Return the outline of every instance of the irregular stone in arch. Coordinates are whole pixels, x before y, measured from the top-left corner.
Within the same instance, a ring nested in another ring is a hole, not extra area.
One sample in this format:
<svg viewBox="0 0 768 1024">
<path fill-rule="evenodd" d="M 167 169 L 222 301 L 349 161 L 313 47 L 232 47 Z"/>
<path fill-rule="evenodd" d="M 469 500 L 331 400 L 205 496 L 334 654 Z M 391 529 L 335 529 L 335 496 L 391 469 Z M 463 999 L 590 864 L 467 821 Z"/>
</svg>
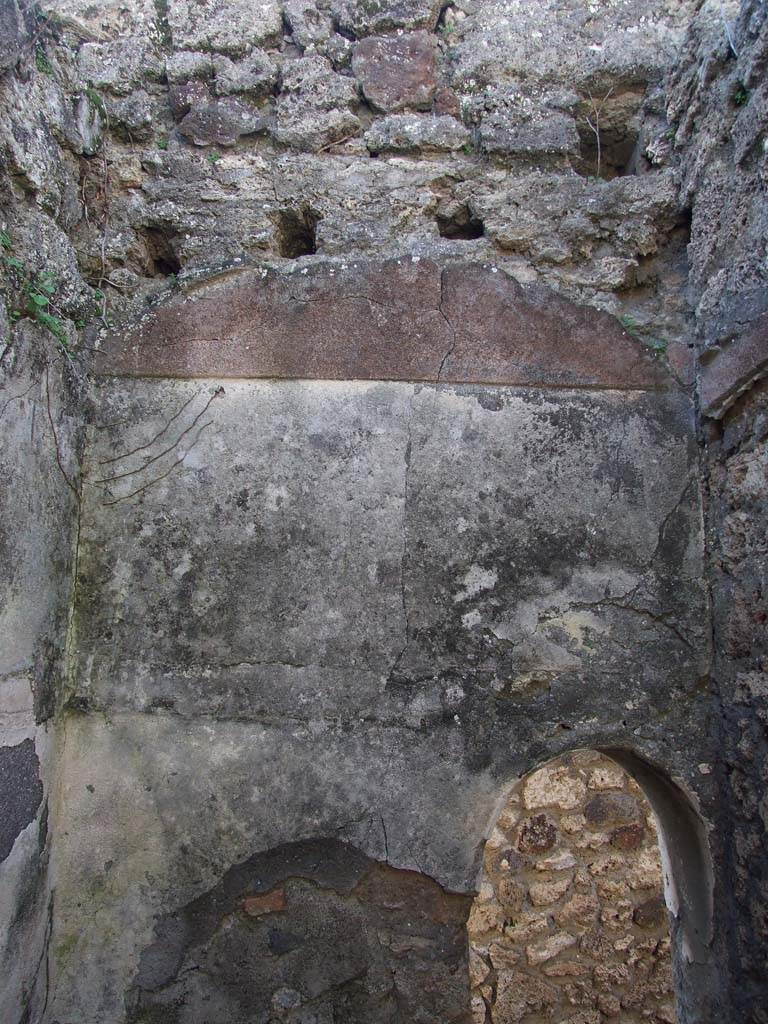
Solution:
<svg viewBox="0 0 768 1024">
<path fill-rule="evenodd" d="M 676 386 L 657 358 L 607 313 L 575 304 L 544 288 L 525 288 L 495 267 L 459 264 L 442 269 L 432 261 L 407 258 L 380 262 L 323 263 L 290 272 L 260 269 L 221 274 L 163 302 L 131 326 L 107 337 L 96 360 L 97 373 L 122 376 L 434 381 L 547 387 L 652 390 Z"/>
</svg>

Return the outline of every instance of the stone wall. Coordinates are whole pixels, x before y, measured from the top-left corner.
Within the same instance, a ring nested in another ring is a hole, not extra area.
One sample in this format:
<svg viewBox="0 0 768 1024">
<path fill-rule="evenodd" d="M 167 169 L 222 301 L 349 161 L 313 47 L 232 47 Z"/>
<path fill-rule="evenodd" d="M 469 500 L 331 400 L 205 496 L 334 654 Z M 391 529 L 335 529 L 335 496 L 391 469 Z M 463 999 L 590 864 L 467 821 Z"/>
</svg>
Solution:
<svg viewBox="0 0 768 1024">
<path fill-rule="evenodd" d="M 645 796 L 625 770 L 597 752 L 581 751 L 559 758 L 530 775 L 509 797 L 485 846 L 483 878 L 468 921 L 474 1017 L 481 1024 L 511 1024 L 550 1020 L 595 1024 L 605 1020 L 675 1024 L 669 935 L 656 823 Z"/>
<path fill-rule="evenodd" d="M 766 647 L 768 612 L 766 553 L 767 433 L 765 376 L 768 371 L 768 276 L 764 259 L 768 235 L 766 208 L 768 101 L 765 70 L 768 59 L 768 20 L 764 3 L 748 2 L 724 15 L 717 4 L 704 4 L 694 20 L 687 44 L 669 87 L 669 112 L 677 127 L 676 144 L 681 146 L 683 190 L 693 208 L 690 285 L 700 356 L 699 383 L 702 429 L 715 656 L 713 678 L 719 704 L 723 798 L 717 844 L 719 857 L 730 873 L 726 937 L 721 955 L 731 961 L 737 1019 L 765 1022 L 765 949 L 768 942 L 768 881 L 764 851 L 768 838 L 765 787 L 768 759 L 766 732 Z"/>
</svg>

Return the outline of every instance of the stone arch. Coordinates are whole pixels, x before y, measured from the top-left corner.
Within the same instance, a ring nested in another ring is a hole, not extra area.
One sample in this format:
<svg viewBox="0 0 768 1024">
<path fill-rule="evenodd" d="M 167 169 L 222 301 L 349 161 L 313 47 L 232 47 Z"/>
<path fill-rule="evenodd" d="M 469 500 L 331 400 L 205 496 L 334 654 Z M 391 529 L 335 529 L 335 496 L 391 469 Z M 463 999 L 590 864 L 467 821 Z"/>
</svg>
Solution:
<svg viewBox="0 0 768 1024">
<path fill-rule="evenodd" d="M 630 750 L 617 747 L 581 748 L 553 757 L 516 781 L 505 795 L 484 847 L 476 897 L 468 922 L 473 1017 L 478 1024 L 526 1024 L 552 1019 L 588 1024 L 609 1020 L 651 1020 L 660 1024 L 712 1020 L 714 982 L 710 948 L 712 937 L 712 877 L 706 828 L 688 795 L 662 770 Z"/>
</svg>

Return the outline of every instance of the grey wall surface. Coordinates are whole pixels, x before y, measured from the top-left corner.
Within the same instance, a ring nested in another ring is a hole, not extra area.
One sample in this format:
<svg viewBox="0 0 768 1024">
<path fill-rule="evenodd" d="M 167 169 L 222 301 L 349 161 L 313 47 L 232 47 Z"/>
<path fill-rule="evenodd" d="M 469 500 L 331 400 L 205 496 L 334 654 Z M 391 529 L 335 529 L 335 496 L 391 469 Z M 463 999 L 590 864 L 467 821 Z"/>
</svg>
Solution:
<svg viewBox="0 0 768 1024">
<path fill-rule="evenodd" d="M 431 877 L 449 892 L 473 893 L 482 845 L 500 801 L 516 778 L 561 749 L 603 744 L 631 748 L 710 797 L 697 765 L 707 761 L 708 649 L 692 407 L 680 391 L 585 391 L 371 382 L 183 381 L 102 381 L 88 447 L 74 634 L 77 654 L 63 739 L 54 954 L 58 980 L 51 1020 L 118 1020 L 134 1002 L 142 955 L 152 948 L 155 922 L 212 892 L 226 870 L 285 844 L 330 837 L 348 842 L 371 858 Z M 208 970 L 206 976 L 237 1021 L 235 985 Z M 193 998 L 178 1020 L 196 1021 Z"/>
</svg>

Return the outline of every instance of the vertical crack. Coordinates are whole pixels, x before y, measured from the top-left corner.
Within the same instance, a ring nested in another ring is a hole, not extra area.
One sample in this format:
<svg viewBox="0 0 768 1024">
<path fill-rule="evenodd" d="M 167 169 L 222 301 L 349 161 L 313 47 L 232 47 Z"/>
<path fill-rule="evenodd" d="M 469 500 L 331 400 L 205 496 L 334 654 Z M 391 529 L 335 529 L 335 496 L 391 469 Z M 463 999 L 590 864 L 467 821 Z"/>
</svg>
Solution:
<svg viewBox="0 0 768 1024">
<path fill-rule="evenodd" d="M 441 360 L 436 377 L 436 382 L 440 382 L 443 371 L 447 361 L 453 353 L 456 347 L 457 339 L 457 335 L 456 330 L 446 315 L 444 309 L 445 269 L 442 269 L 440 279 L 440 302 L 438 307 L 438 311 L 446 323 L 452 335 L 451 343 Z"/>
<path fill-rule="evenodd" d="M 402 548 L 400 570 L 400 590 L 404 635 L 404 641 L 401 649 L 394 660 L 387 677 L 387 682 L 391 681 L 408 647 L 410 628 L 408 605 L 406 590 L 406 574 L 409 555 L 407 528 L 407 520 L 410 491 L 412 444 L 413 440 L 412 435 L 413 403 L 414 396 L 412 391 L 409 403 L 408 415 L 406 423 L 407 437 L 404 459 L 402 534 Z"/>
</svg>

